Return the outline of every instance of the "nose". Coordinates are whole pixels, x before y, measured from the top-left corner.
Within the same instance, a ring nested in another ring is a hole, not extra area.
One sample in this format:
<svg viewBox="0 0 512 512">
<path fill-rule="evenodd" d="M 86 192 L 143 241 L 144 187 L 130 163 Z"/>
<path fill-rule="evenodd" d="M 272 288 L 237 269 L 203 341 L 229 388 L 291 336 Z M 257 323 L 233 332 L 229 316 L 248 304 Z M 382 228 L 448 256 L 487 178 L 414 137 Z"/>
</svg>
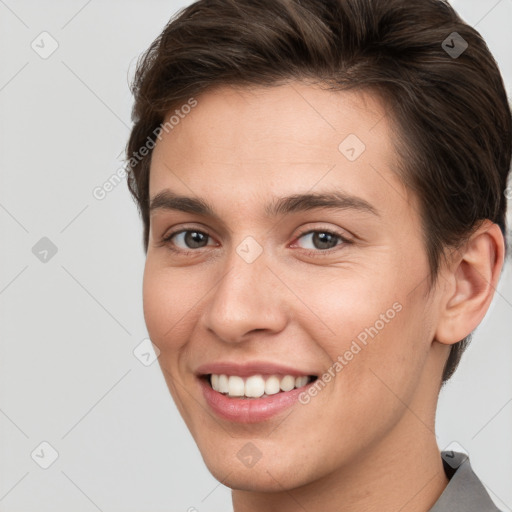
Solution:
<svg viewBox="0 0 512 512">
<path fill-rule="evenodd" d="M 227 343 L 239 343 L 248 339 L 253 333 L 262 331 L 268 334 L 280 332 L 285 326 L 287 321 L 286 294 L 283 285 L 266 264 L 269 264 L 264 251 L 255 261 L 249 262 L 245 261 L 234 249 L 219 274 L 218 283 L 211 292 L 204 308 L 202 320 L 205 328 Z"/>
</svg>

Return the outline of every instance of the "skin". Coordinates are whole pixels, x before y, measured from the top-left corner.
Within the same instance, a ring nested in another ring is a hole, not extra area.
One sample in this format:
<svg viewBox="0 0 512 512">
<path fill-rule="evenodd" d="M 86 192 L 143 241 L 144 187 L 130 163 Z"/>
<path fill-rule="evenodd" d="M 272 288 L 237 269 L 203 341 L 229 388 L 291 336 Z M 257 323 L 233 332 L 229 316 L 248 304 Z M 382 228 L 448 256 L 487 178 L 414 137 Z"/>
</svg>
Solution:
<svg viewBox="0 0 512 512">
<path fill-rule="evenodd" d="M 235 512 L 316 510 L 331 511 L 428 511 L 447 485 L 434 430 L 436 406 L 443 368 L 450 346 L 474 330 L 488 309 L 503 262 L 503 237 L 495 224 L 485 221 L 462 249 L 450 252 L 433 287 L 428 283 L 429 268 L 421 230 L 418 201 L 398 179 L 392 127 L 379 98 L 363 92 L 331 92 L 301 81 L 273 87 L 236 88 L 222 85 L 197 97 L 198 105 L 155 145 L 150 170 L 150 198 L 166 189 L 182 195 L 202 198 L 214 207 L 217 218 L 160 208 L 152 211 L 143 290 L 145 319 L 151 339 L 161 352 L 159 361 L 170 391 L 213 476 L 232 489 Z M 353 340 L 397 302 L 403 309 L 306 405 L 298 403 L 270 420 L 256 424 L 238 424 L 221 419 L 208 408 L 194 373 L 199 365 L 215 361 L 276 361 L 320 376 L 349 348 Z M 267 218 L 263 209 L 272 197 L 338 190 L 365 200 L 378 212 L 322 208 Z M 356 134 L 367 148 L 355 161 L 349 161 L 337 147 L 350 134 Z M 253 236 L 264 252 L 250 264 L 235 252 L 246 236 Z M 201 247 L 187 245 L 182 234 L 164 243 L 164 236 L 186 228 L 208 234 Z M 249 441 L 261 452 L 261 458 L 251 469 L 243 465 L 236 454 Z M 348 244 L 335 237 L 331 249 L 321 248 L 308 231 L 338 233 L 349 240 Z"/>
</svg>

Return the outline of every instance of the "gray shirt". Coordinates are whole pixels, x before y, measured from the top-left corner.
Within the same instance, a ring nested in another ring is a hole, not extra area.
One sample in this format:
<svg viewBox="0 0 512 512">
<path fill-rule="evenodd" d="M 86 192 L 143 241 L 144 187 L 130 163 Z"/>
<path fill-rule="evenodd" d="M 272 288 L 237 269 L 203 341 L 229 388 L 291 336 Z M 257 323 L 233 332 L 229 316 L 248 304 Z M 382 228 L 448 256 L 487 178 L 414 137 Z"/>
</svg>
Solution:
<svg viewBox="0 0 512 512">
<path fill-rule="evenodd" d="M 485 488 L 472 469 L 467 455 L 463 453 L 448 451 L 442 451 L 441 455 L 445 472 L 449 482 L 447 486 L 432 508 L 427 512 L 500 512 L 491 499 Z"/>
</svg>

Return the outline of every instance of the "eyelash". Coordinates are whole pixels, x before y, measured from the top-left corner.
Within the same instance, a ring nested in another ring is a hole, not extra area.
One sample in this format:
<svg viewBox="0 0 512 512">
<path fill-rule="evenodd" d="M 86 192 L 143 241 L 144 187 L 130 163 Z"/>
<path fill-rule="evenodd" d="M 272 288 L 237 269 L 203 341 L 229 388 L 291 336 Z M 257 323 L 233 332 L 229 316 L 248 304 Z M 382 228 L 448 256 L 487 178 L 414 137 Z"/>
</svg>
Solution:
<svg viewBox="0 0 512 512">
<path fill-rule="evenodd" d="M 310 230 L 305 230 L 297 235 L 296 239 L 299 239 L 306 235 L 313 233 L 322 233 L 332 235 L 338 238 L 341 243 L 336 245 L 332 248 L 323 250 L 319 249 L 303 249 L 303 251 L 306 255 L 314 257 L 320 257 L 338 250 L 340 246 L 347 245 L 353 243 L 352 241 L 348 239 L 340 233 L 329 229 L 323 229 L 318 229 Z M 201 248 L 189 250 L 181 249 L 177 249 L 171 245 L 171 241 L 174 236 L 181 233 L 191 232 L 191 231 L 200 233 L 210 238 L 212 237 L 206 232 L 192 228 L 185 228 L 170 233 L 162 239 L 162 244 L 167 246 L 170 251 L 185 256 L 196 254 Z"/>
</svg>

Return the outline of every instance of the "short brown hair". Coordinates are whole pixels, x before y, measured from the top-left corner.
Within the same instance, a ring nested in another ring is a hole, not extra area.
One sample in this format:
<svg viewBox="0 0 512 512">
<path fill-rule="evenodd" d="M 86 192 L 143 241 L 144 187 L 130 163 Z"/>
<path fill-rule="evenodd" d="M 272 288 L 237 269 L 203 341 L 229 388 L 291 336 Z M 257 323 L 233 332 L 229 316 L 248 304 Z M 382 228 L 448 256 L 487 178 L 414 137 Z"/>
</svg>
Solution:
<svg viewBox="0 0 512 512">
<path fill-rule="evenodd" d="M 291 80 L 312 80 L 337 90 L 368 89 L 381 96 L 397 129 L 396 149 L 401 161 L 399 173 L 402 180 L 419 198 L 426 250 L 429 258 L 431 283 L 435 280 L 441 259 L 446 249 L 459 247 L 483 219 L 491 219 L 506 233 L 506 188 L 512 152 L 511 113 L 502 78 L 496 63 L 481 35 L 463 21 L 445 0 L 251 0 L 199 0 L 175 15 L 138 62 L 132 88 L 135 100 L 132 115 L 134 125 L 127 145 L 128 185 L 137 203 L 144 225 L 143 243 L 147 252 L 149 232 L 149 176 L 151 152 L 140 158 L 139 149 L 145 146 L 152 149 L 166 113 L 216 85 L 276 85 Z M 452 346 L 443 372 L 442 384 L 451 377 L 469 340 L 469 336 Z M 448 51 L 455 46 L 454 39 L 464 51 L 458 56 Z"/>
</svg>

